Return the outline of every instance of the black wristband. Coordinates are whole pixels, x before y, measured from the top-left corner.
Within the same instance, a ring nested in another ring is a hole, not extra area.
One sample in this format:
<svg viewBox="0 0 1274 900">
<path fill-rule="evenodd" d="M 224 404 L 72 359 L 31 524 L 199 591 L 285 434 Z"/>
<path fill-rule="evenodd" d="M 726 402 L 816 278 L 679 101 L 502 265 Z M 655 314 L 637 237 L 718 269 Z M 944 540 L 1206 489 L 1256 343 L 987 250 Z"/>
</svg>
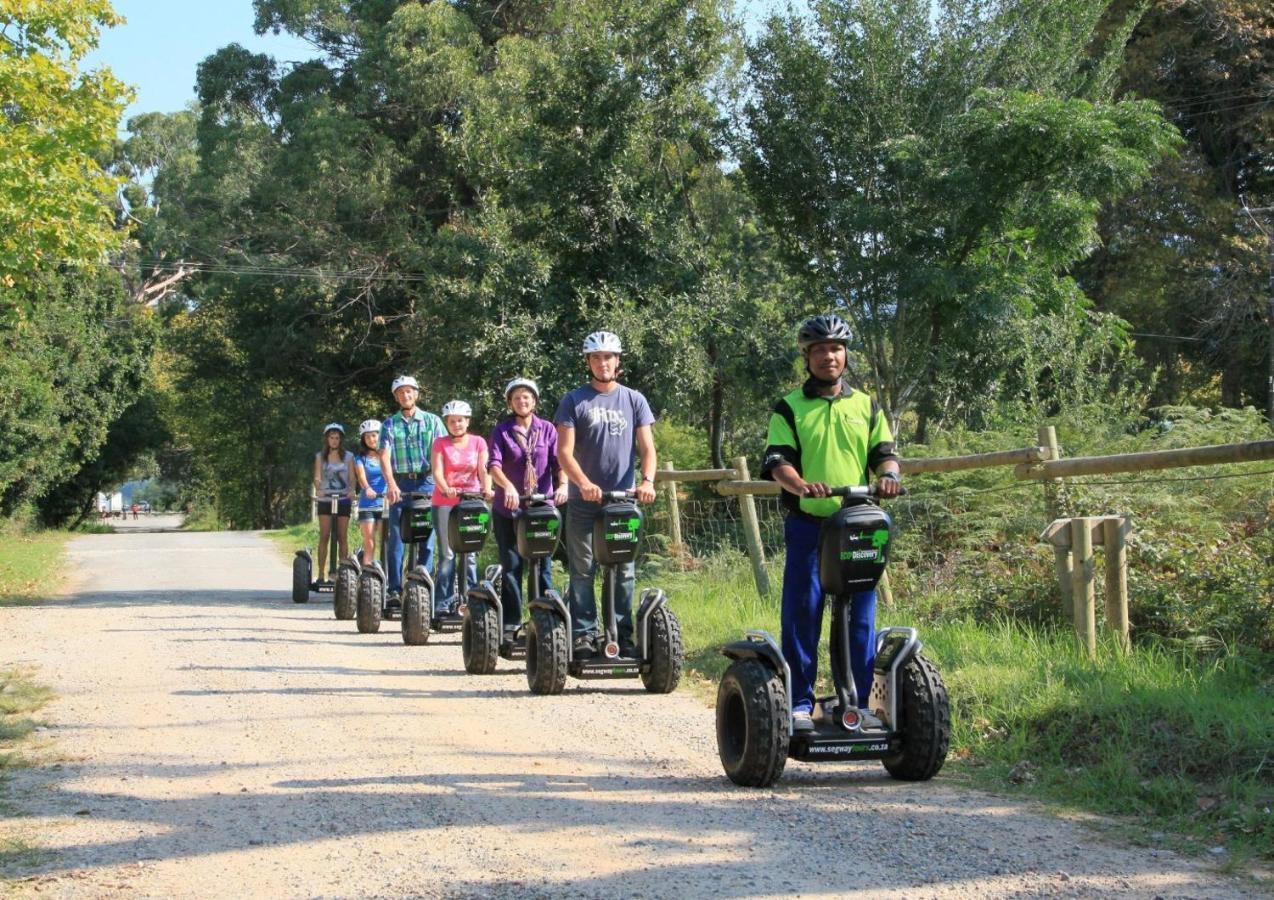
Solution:
<svg viewBox="0 0 1274 900">
<path fill-rule="evenodd" d="M 877 477 L 883 478 L 887 477 L 899 482 L 901 482 L 901 478 L 900 474 L 892 471 L 887 471 L 882 473 Z"/>
</svg>

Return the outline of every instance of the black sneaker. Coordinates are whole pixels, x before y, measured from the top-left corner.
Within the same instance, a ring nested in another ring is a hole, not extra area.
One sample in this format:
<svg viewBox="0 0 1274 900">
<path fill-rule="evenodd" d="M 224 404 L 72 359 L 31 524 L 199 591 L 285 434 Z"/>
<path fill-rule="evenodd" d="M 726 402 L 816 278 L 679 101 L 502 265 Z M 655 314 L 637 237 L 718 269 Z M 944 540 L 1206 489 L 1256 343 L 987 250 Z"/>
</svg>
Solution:
<svg viewBox="0 0 1274 900">
<path fill-rule="evenodd" d="M 636 645 L 630 642 L 625 642 L 621 641 L 619 644 L 619 655 L 621 658 L 636 659 L 640 659 L 640 655 Z"/>
<path fill-rule="evenodd" d="M 591 636 L 585 635 L 576 639 L 573 646 L 573 657 L 577 659 L 585 659 L 593 657 L 597 652 L 594 640 Z"/>
</svg>

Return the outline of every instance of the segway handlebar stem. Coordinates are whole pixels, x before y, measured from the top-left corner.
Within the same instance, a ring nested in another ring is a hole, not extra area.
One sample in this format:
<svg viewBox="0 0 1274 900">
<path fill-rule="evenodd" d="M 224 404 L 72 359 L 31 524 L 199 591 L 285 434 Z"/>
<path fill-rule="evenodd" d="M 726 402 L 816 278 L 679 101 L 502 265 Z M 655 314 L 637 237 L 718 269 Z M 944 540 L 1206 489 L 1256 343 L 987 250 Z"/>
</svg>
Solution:
<svg viewBox="0 0 1274 900">
<path fill-rule="evenodd" d="M 846 498 L 864 498 L 877 499 L 879 495 L 876 485 L 862 485 L 834 487 L 830 489 L 828 496 Z M 901 486 L 899 496 L 907 494 L 907 489 Z"/>
</svg>

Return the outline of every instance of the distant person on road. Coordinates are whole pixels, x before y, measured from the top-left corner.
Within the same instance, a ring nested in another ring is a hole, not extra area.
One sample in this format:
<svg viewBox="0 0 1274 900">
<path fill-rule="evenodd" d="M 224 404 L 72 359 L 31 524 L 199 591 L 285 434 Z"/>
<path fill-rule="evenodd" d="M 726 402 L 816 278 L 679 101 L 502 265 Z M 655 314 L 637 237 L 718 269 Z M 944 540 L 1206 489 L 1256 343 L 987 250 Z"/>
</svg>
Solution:
<svg viewBox="0 0 1274 900">
<path fill-rule="evenodd" d="M 431 469 L 431 454 L 434 441 L 446 431 L 439 416 L 418 409 L 419 387 L 415 377 L 404 375 L 393 380 L 391 391 L 400 409 L 383 422 L 380 437 L 380 460 L 386 483 L 387 500 L 391 504 L 387 535 L 388 581 L 387 606 L 392 609 L 400 608 L 404 546 L 401 538 L 400 523 L 404 492 L 432 493 L 434 485 Z M 436 529 L 420 558 L 420 564 L 428 569 L 431 564 L 436 538 Z"/>
<path fill-rule="evenodd" d="M 439 536 L 439 558 L 434 599 L 436 615 L 445 612 L 451 603 L 455 587 L 455 558 L 446 538 L 450 513 L 457 504 L 461 493 L 479 491 L 488 502 L 492 499 L 491 478 L 487 468 L 488 450 L 486 442 L 481 436 L 469 434 L 468 428 L 472 414 L 471 406 L 465 401 L 453 400 L 443 406 L 441 417 L 448 433 L 435 439 L 432 450 L 432 465 L 435 481 L 432 499 L 435 531 Z M 469 554 L 467 562 L 467 583 L 471 588 L 477 584 L 477 554 Z"/>
<path fill-rule="evenodd" d="M 382 423 L 374 418 L 361 422 L 359 446 L 355 452 L 354 469 L 359 491 L 358 519 L 363 541 L 361 564 L 366 566 L 376 559 L 376 532 L 385 507 L 386 482 L 382 471 L 379 453 L 379 439 Z"/>
<path fill-rule="evenodd" d="M 139 505 L 136 503 L 132 503 L 131 508 L 132 516 L 134 520 L 137 520 L 139 515 Z"/>
<path fill-rule="evenodd" d="M 582 347 L 590 377 L 589 382 L 562 397 L 554 419 L 558 435 L 559 460 L 570 481 L 565 527 L 569 574 L 569 588 L 575 657 L 586 658 L 596 654 L 599 633 L 594 582 L 596 568 L 592 539 L 594 521 L 601 515 L 603 492 L 634 489 L 635 470 L 634 447 L 641 464 L 641 479 L 635 489 L 638 502 L 653 503 L 656 459 L 652 427 L 655 420 L 647 399 L 640 393 L 618 383 L 622 347 L 619 337 L 608 331 L 598 331 L 586 337 Z M 631 561 L 620 568 L 614 600 L 621 657 L 635 657 L 634 626 L 631 607 L 635 583 L 635 566 Z"/>
<path fill-rule="evenodd" d="M 778 482 L 783 489 L 781 500 L 787 511 L 784 529 L 786 552 L 781 609 L 782 652 L 791 672 L 793 729 L 807 732 L 814 728 L 812 714 L 824 601 L 819 575 L 819 537 L 823 521 L 838 511 L 841 502 L 829 496 L 830 487 L 866 485 L 874 471 L 880 496 L 895 497 L 900 491 L 900 467 L 891 430 L 874 399 L 843 381 L 851 333 L 847 324 L 837 315 L 818 315 L 804 322 L 798 332 L 798 344 L 809 376 L 802 386 L 778 400 L 770 420 L 761 477 Z M 867 704 L 875 655 L 875 590 L 856 592 L 851 600 L 850 619 L 851 667 L 861 705 Z"/>
<path fill-rule="evenodd" d="M 331 529 L 336 528 L 340 559 L 348 555 L 348 525 L 354 488 L 353 454 L 343 448 L 344 428 L 338 423 L 330 423 L 324 429 L 323 448 L 315 455 L 314 470 L 314 486 L 320 533 L 318 548 L 317 580 L 322 584 L 327 574 L 326 557 Z M 335 513 L 329 500 L 338 496 Z"/>
<path fill-rule="evenodd" d="M 525 561 L 517 552 L 515 524 L 520 513 L 520 498 L 533 494 L 546 494 L 559 506 L 566 504 L 567 486 L 558 458 L 558 437 L 552 423 L 536 415 L 540 390 L 534 380 L 516 377 L 505 386 L 505 399 L 511 415 L 499 423 L 491 434 L 488 467 L 495 484 L 493 526 L 502 573 L 501 600 L 505 630 L 516 630 L 522 619 L 522 583 Z M 552 589 L 551 559 L 544 559 L 540 565 L 539 590 L 541 595 Z"/>
</svg>

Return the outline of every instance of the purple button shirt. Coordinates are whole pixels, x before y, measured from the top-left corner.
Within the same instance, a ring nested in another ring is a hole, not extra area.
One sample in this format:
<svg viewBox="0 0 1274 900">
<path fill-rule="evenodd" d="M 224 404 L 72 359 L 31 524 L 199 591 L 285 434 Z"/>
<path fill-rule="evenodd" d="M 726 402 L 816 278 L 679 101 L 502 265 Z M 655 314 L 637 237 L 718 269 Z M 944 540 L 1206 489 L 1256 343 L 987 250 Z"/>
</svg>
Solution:
<svg viewBox="0 0 1274 900">
<path fill-rule="evenodd" d="M 496 426 L 490 437 L 488 469 L 500 468 L 511 483 L 522 493 L 528 460 L 513 431 L 518 428 L 516 417 L 510 416 Z M 534 415 L 529 428 L 537 437 L 530 461 L 536 476 L 535 492 L 552 496 L 555 479 L 560 471 L 557 453 L 557 432 L 551 422 Z M 504 490 L 496 485 L 493 506 L 494 512 L 507 518 L 515 517 L 521 510 L 511 512 L 504 507 Z"/>
</svg>

